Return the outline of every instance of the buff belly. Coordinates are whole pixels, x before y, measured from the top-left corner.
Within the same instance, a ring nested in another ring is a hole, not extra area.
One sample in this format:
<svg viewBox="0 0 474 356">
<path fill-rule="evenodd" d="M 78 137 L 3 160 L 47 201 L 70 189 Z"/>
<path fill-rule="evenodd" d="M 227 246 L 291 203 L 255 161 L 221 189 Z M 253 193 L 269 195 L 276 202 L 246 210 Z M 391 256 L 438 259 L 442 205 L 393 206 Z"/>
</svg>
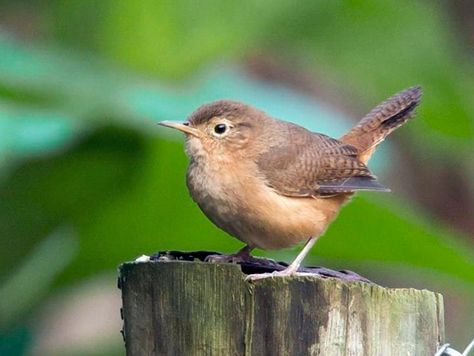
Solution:
<svg viewBox="0 0 474 356">
<path fill-rule="evenodd" d="M 278 249 L 288 247 L 306 240 L 312 237 L 317 237 L 324 233 L 329 224 L 337 215 L 343 203 L 348 199 L 349 195 L 344 195 L 327 198 L 319 198 L 307 197 L 301 198 L 282 196 L 269 187 L 260 179 L 253 177 L 241 177 L 237 181 L 230 171 L 204 175 L 199 171 L 203 167 L 191 166 L 188 172 L 187 182 L 189 190 L 193 199 L 210 220 L 221 229 L 252 247 L 267 249 Z"/>
</svg>

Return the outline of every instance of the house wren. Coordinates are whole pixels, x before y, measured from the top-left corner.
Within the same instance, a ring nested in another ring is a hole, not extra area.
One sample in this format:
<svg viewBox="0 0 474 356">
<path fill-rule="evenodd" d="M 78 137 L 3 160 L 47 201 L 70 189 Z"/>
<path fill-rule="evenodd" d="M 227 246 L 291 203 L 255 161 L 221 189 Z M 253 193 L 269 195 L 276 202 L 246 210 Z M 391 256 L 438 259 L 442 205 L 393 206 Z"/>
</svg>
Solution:
<svg viewBox="0 0 474 356">
<path fill-rule="evenodd" d="M 252 248 L 273 249 L 285 248 L 306 240 L 305 246 L 293 262 L 285 270 L 268 274 L 250 275 L 251 280 L 269 276 L 285 276 L 295 274 L 307 253 L 337 215 L 340 209 L 357 190 L 390 191 L 377 181 L 366 165 L 376 147 L 385 137 L 412 117 L 421 96 L 421 88 L 412 87 L 390 98 L 375 108 L 345 135 L 338 139 L 315 133 L 295 124 L 275 119 L 255 108 L 238 102 L 222 100 L 201 106 L 184 122 L 162 121 L 161 125 L 177 129 L 186 134 L 186 151 L 190 159 L 187 175 L 187 185 L 192 198 L 213 223 L 231 235 L 246 243 L 245 247 L 230 257 L 242 260 L 249 259 Z"/>
</svg>

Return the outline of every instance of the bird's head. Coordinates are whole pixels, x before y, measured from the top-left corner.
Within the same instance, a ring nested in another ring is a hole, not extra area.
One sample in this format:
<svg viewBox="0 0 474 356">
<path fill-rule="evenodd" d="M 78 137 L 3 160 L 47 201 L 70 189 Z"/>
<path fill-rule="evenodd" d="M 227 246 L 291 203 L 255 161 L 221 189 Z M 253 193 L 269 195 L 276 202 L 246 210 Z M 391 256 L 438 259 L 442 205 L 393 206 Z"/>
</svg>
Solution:
<svg viewBox="0 0 474 356">
<path fill-rule="evenodd" d="M 186 134 L 187 150 L 188 154 L 193 158 L 197 158 L 201 156 L 215 156 L 219 155 L 223 157 L 230 155 L 237 155 L 247 151 L 252 146 L 253 138 L 258 136 L 264 126 L 266 121 L 270 120 L 264 113 L 252 107 L 238 102 L 227 100 L 220 100 L 200 107 L 189 116 L 188 120 L 183 122 L 163 121 L 158 124 L 180 130 Z"/>
</svg>

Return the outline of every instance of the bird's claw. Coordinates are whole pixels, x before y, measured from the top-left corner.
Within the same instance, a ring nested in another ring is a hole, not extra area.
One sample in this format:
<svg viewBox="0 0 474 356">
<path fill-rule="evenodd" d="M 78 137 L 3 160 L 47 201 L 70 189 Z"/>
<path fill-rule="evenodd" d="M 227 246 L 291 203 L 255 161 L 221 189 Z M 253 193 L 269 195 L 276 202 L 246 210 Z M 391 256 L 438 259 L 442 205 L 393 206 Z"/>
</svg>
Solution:
<svg viewBox="0 0 474 356">
<path fill-rule="evenodd" d="M 276 263 L 272 260 L 270 260 L 263 258 L 254 257 L 247 254 L 241 254 L 238 253 L 229 255 L 217 254 L 212 254 L 205 257 L 204 262 L 215 263 L 231 263 L 238 264 L 249 263 L 253 263 L 265 265 L 272 265 Z"/>
<path fill-rule="evenodd" d="M 204 260 L 205 262 L 216 263 L 234 263 L 243 262 L 244 260 L 242 257 L 235 254 L 227 255 L 216 254 L 212 254 L 207 256 Z"/>
<path fill-rule="evenodd" d="M 320 277 L 317 273 L 301 272 L 288 268 L 285 269 L 280 271 L 275 271 L 267 273 L 250 274 L 245 277 L 245 281 L 254 281 L 268 278 L 281 277 L 305 276 L 311 276 Z"/>
</svg>

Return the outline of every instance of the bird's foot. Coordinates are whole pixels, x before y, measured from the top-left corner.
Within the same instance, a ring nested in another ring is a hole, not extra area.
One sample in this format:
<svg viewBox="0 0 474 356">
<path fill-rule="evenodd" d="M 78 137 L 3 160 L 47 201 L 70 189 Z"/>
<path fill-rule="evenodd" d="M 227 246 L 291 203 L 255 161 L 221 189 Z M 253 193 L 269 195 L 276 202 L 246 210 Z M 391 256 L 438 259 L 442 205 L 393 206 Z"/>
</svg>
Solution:
<svg viewBox="0 0 474 356">
<path fill-rule="evenodd" d="M 206 257 L 204 261 L 206 262 L 215 263 L 237 263 L 241 262 L 248 261 L 249 257 L 236 254 L 225 255 L 221 254 L 211 254 Z"/>
<path fill-rule="evenodd" d="M 221 254 L 212 254 L 207 256 L 204 260 L 205 262 L 214 263 L 225 263 L 244 264 L 246 263 L 251 264 L 268 265 L 272 266 L 272 264 L 277 263 L 272 260 L 269 260 L 264 258 L 254 257 L 253 256 L 236 253 L 236 254 L 225 255 Z"/>
<path fill-rule="evenodd" d="M 300 276 L 323 278 L 336 278 L 343 281 L 348 282 L 355 282 L 374 283 L 366 278 L 361 276 L 354 272 L 350 271 L 336 271 L 322 267 L 318 267 L 308 268 L 303 267 L 296 271 L 288 267 L 285 269 L 271 272 L 259 273 L 253 273 L 246 276 L 245 279 L 247 281 L 254 281 L 269 278 Z"/>
<path fill-rule="evenodd" d="M 240 263 L 238 264 L 247 263 L 258 263 L 261 259 L 254 257 L 250 255 L 252 248 L 248 246 L 246 246 L 234 254 L 229 255 L 217 254 L 211 254 L 207 256 L 204 260 L 205 262 L 218 263 Z"/>
<path fill-rule="evenodd" d="M 254 281 L 269 278 L 279 277 L 302 276 L 320 276 L 316 273 L 304 272 L 299 272 L 294 268 L 290 268 L 293 266 L 289 266 L 283 270 L 266 273 L 250 274 L 246 276 L 245 280 L 248 281 Z"/>
</svg>

